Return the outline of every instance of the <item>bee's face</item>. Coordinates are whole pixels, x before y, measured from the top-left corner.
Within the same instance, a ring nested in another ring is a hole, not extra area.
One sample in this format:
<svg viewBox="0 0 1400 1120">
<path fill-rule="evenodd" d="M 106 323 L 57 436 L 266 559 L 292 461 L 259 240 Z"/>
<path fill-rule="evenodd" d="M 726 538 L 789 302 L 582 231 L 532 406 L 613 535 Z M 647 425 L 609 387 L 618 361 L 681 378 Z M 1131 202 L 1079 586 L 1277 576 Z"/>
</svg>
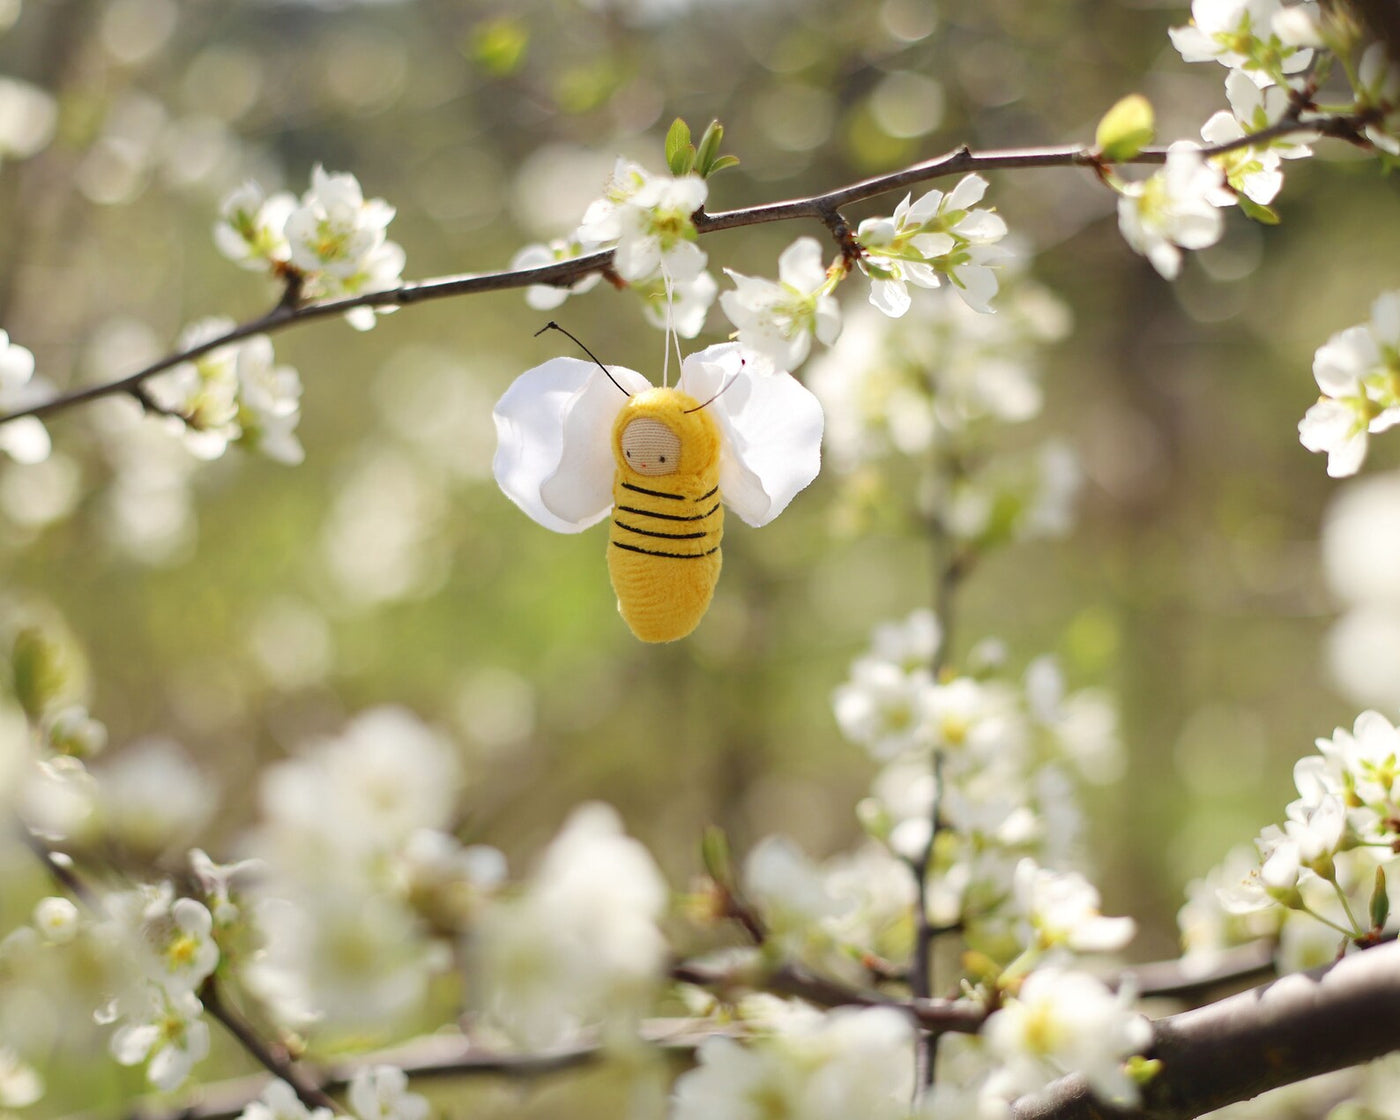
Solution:
<svg viewBox="0 0 1400 1120">
<path fill-rule="evenodd" d="M 644 416 L 630 421 L 623 430 L 621 436 L 621 449 L 629 467 L 646 476 L 661 476 L 675 473 L 680 466 L 682 444 L 680 436 L 660 420 Z"/>
<path fill-rule="evenodd" d="M 717 462 L 719 447 L 718 431 L 712 418 L 703 410 L 686 412 L 697 408 L 699 402 L 676 389 L 651 389 L 632 397 L 620 412 L 614 430 L 614 450 L 619 466 L 647 477 L 700 473 Z"/>
</svg>

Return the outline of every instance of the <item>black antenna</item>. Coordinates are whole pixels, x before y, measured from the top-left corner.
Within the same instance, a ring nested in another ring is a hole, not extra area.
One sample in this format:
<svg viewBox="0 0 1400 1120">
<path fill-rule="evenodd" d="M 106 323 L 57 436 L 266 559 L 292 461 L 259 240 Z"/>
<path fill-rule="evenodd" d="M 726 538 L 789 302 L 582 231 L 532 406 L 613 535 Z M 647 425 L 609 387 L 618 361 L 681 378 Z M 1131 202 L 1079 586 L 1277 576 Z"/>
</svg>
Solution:
<svg viewBox="0 0 1400 1120">
<path fill-rule="evenodd" d="M 576 336 L 552 320 L 534 334 L 535 338 L 552 328 L 564 334 L 583 350 L 598 366 L 619 391 L 630 398 L 631 394 L 616 380 L 607 368 Z"/>
<path fill-rule="evenodd" d="M 699 411 L 703 409 L 712 403 L 730 387 L 733 385 L 742 371 L 745 364 L 745 359 L 741 359 L 740 364 L 740 369 L 708 400 L 692 409 L 683 410 L 683 414 L 688 414 Z"/>
</svg>

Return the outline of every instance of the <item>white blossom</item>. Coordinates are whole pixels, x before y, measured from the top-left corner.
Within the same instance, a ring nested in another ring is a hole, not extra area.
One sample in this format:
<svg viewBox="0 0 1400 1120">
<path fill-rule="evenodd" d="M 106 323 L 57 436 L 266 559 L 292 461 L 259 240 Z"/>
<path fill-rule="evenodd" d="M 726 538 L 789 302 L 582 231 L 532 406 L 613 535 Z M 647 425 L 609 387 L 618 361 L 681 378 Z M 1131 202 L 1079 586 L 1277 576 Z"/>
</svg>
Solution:
<svg viewBox="0 0 1400 1120">
<path fill-rule="evenodd" d="M 58 118 L 58 102 L 51 94 L 30 83 L 10 77 L 0 77 L 0 160 L 29 158 L 47 147 L 55 135 Z"/>
<path fill-rule="evenodd" d="M 644 285 L 634 285 L 643 299 L 643 313 L 649 323 L 661 329 L 669 328 L 680 337 L 689 339 L 697 336 L 703 329 L 708 312 L 715 300 L 719 286 L 709 271 L 702 271 L 689 281 L 673 281 L 668 284 L 664 279 L 656 279 Z"/>
<path fill-rule="evenodd" d="M 950 193 L 932 189 L 915 202 L 907 195 L 889 218 L 873 218 L 862 221 L 854 237 L 863 250 L 858 265 L 871 279 L 870 303 L 892 318 L 904 315 L 911 303 L 906 283 L 925 288 L 938 288 L 946 277 L 970 307 L 981 312 L 990 312 L 989 302 L 999 287 L 991 266 L 1003 255 L 990 247 L 1006 235 L 1006 223 L 992 211 L 972 208 L 984 193 L 988 183 L 980 175 L 967 175 Z"/>
<path fill-rule="evenodd" d="M 787 248 L 779 257 L 779 280 L 775 282 L 726 270 L 736 287 L 719 295 L 721 307 L 736 327 L 740 345 L 766 357 L 777 370 L 792 371 L 807 357 L 813 337 L 830 346 L 840 333 L 840 310 L 831 292 L 831 278 L 822 264 L 821 247 L 814 237 L 801 237 Z"/>
<path fill-rule="evenodd" d="M 522 894 L 494 902 L 483 909 L 471 948 L 471 988 L 484 1011 L 514 1037 L 534 1048 L 558 1045 L 575 1038 L 582 1028 L 600 1023 L 632 1023 L 662 975 L 667 947 L 657 923 L 666 904 L 666 886 L 647 849 L 624 833 L 618 815 L 607 806 L 593 802 L 576 809 L 549 847 Z"/>
<path fill-rule="evenodd" d="M 79 915 L 76 905 L 69 899 L 58 896 L 48 896 L 35 905 L 33 917 L 33 925 L 47 941 L 53 944 L 65 944 L 72 941 L 76 936 L 79 928 Z"/>
<path fill-rule="evenodd" d="M 358 1069 L 352 1080 L 347 1094 L 350 1107 L 359 1120 L 425 1120 L 429 1110 L 428 1102 L 424 1097 L 408 1090 L 408 1080 L 403 1070 L 388 1064 Z"/>
<path fill-rule="evenodd" d="M 1384 293 L 1373 302 L 1370 322 L 1335 333 L 1314 355 L 1313 373 L 1322 395 L 1299 423 L 1299 441 L 1310 451 L 1328 453 L 1328 475 L 1342 478 L 1357 472 L 1365 458 L 1368 434 L 1382 432 L 1400 422 L 1400 398 L 1394 386 L 1395 372 L 1400 369 L 1400 291 Z"/>
<path fill-rule="evenodd" d="M 799 947 L 810 928 L 829 918 L 840 916 L 850 909 L 850 902 L 833 896 L 820 868 L 810 860 L 792 840 L 785 836 L 768 836 L 755 845 L 745 861 L 743 876 L 745 897 L 757 904 L 770 934 L 779 945 L 787 944 L 791 948 Z"/>
<path fill-rule="evenodd" d="M 0 330 L 0 413 L 6 413 L 39 403 L 48 392 L 42 381 L 34 377 L 35 361 L 31 351 L 11 341 L 7 332 Z M 42 422 L 34 417 L 24 417 L 0 425 L 0 449 L 17 462 L 25 464 L 37 463 L 47 459 L 51 449 L 49 436 Z"/>
<path fill-rule="evenodd" d="M 343 282 L 362 270 L 366 259 L 384 243 L 386 227 L 395 215 L 395 210 L 381 199 L 365 200 L 357 179 L 349 173 L 328 174 L 318 163 L 313 169 L 311 186 L 286 219 L 285 234 L 290 250 L 290 262 L 307 273 L 325 273 Z"/>
<path fill-rule="evenodd" d="M 114 941 L 130 955 L 136 974 L 163 991 L 174 995 L 197 990 L 218 964 L 220 954 L 212 935 L 212 915 L 203 904 L 193 899 L 174 896 L 173 886 L 166 881 L 158 886 L 145 886 L 110 896 L 106 903 L 108 928 Z"/>
<path fill-rule="evenodd" d="M 253 270 L 266 270 L 290 260 L 291 250 L 285 231 L 288 218 L 297 206 L 297 199 L 289 192 L 280 192 L 268 197 L 257 182 L 248 181 L 226 196 L 220 208 L 220 219 L 214 224 L 213 233 L 216 246 L 223 255 L 241 267 Z"/>
<path fill-rule="evenodd" d="M 1118 204 L 1119 227 L 1125 239 L 1135 251 L 1147 257 L 1163 278 L 1174 279 L 1180 268 L 1182 249 L 1201 249 L 1216 243 L 1223 231 L 1223 218 L 1218 207 L 1231 203 L 1234 197 L 1222 188 L 1220 171 L 1203 160 L 1196 145 L 1180 140 L 1169 147 L 1165 167 L 1144 180 L 1123 184 Z"/>
<path fill-rule="evenodd" d="M 1018 992 L 988 1019 L 981 1034 L 989 1051 L 1001 1064 L 981 1090 L 984 1100 L 1013 1100 L 1069 1073 L 1082 1074 L 1096 1097 L 1108 1104 L 1134 1108 L 1141 1100 L 1137 1085 L 1122 1067 L 1127 1058 L 1142 1053 L 1152 1041 L 1152 1028 L 1146 1019 L 1130 1009 L 1131 992 L 1125 989 L 1116 997 L 1098 980 L 1084 974 L 1048 966 L 1029 975 Z"/>
<path fill-rule="evenodd" d="M 590 204 L 575 237 L 582 246 L 590 249 L 610 245 L 614 247 L 614 266 L 619 276 L 630 282 L 647 281 L 660 274 L 680 283 L 692 281 L 705 268 L 706 254 L 698 248 L 692 216 L 707 198 L 708 184 L 699 175 L 655 176 L 633 162 L 619 158 L 602 197 Z"/>
<path fill-rule="evenodd" d="M 45 1090 L 44 1080 L 31 1064 L 25 1061 L 10 1047 L 0 1047 L 0 1107 L 15 1109 L 25 1108 L 43 1097 Z"/>
<path fill-rule="evenodd" d="M 289 365 L 276 365 L 271 340 L 265 335 L 254 335 L 239 346 L 236 361 L 239 440 L 277 462 L 294 465 L 304 460 L 304 451 L 294 432 L 300 418 L 301 383 L 297 370 Z"/>
<path fill-rule="evenodd" d="M 1263 87 L 1306 69 L 1312 60 L 1313 50 L 1297 45 L 1297 18 L 1280 23 L 1277 18 L 1283 9 L 1278 0 L 1192 0 L 1192 24 L 1168 31 L 1172 42 L 1186 62 L 1214 60 L 1229 68 L 1243 71 L 1258 85 Z M 1316 8 L 1312 3 L 1298 6 L 1310 14 Z M 1288 38 L 1280 37 L 1280 28 Z"/>
<path fill-rule="evenodd" d="M 821 1015 L 797 1015 L 777 1022 L 775 1032 L 745 1043 L 718 1036 L 707 1039 L 699 1049 L 697 1066 L 677 1079 L 671 1120 L 714 1120 L 719 1117 L 747 1120 L 904 1120 L 913 1083 L 913 1031 L 907 1016 L 890 1008 L 840 1009 Z"/>
<path fill-rule="evenodd" d="M 1078 952 L 1100 952 L 1121 950 L 1135 935 L 1135 924 L 1131 918 L 1109 918 L 1101 914 L 1099 892 L 1082 874 L 1072 871 L 1062 872 L 1040 867 L 1031 859 L 1022 859 L 1016 868 L 1013 887 L 1018 907 L 1038 944 L 1043 948 L 1062 946 Z"/>
<path fill-rule="evenodd" d="M 516 270 L 539 267 L 575 258 L 585 254 L 585 246 L 577 239 L 555 239 L 546 244 L 531 244 L 520 249 L 511 259 L 510 268 Z M 601 272 L 590 272 L 568 285 L 533 284 L 526 288 L 526 303 L 535 310 L 551 310 L 563 304 L 570 295 L 581 294 L 593 288 L 601 280 Z"/>
<path fill-rule="evenodd" d="M 110 1042 L 110 1051 L 117 1062 L 128 1066 L 147 1063 L 147 1075 L 152 1084 L 163 1090 L 173 1090 L 185 1081 L 194 1064 L 208 1055 L 210 1039 L 208 1024 L 202 1019 L 203 1006 L 192 991 L 183 990 L 172 992 L 153 986 L 147 992 L 147 1005 L 143 1015 L 134 1016 L 115 1031 Z"/>
<path fill-rule="evenodd" d="M 847 737 L 870 752 L 877 759 L 888 760 L 933 746 L 934 738 L 931 696 L 934 685 L 931 675 L 925 667 L 906 671 L 900 664 L 877 657 L 863 657 L 852 663 L 849 680 L 838 687 L 833 694 L 833 706 L 838 725 Z"/>
<path fill-rule="evenodd" d="M 1366 137 L 1379 148 L 1393 155 L 1400 155 L 1400 69 L 1393 60 L 1385 43 L 1375 42 L 1366 48 L 1357 66 L 1356 107 L 1358 111 L 1379 110 L 1382 115 L 1380 121 L 1366 124 L 1364 130 Z"/>
<path fill-rule="evenodd" d="M 333 1120 L 334 1114 L 331 1109 L 324 1107 L 309 1109 L 302 1102 L 291 1085 L 279 1079 L 273 1079 L 264 1088 L 260 1098 L 249 1103 L 237 1120 Z"/>
</svg>

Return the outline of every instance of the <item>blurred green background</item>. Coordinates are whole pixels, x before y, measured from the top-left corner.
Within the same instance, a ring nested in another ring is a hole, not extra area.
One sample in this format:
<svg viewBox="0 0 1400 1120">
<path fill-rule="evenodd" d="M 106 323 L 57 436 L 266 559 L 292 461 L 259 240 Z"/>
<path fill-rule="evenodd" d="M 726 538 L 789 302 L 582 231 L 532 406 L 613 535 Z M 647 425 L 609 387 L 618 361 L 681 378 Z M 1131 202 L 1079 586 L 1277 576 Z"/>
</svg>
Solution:
<svg viewBox="0 0 1400 1120">
<path fill-rule="evenodd" d="M 595 796 L 616 804 L 679 885 L 697 870 L 696 837 L 709 821 L 729 827 L 739 848 L 783 830 L 820 855 L 847 845 L 872 763 L 838 736 L 828 700 L 873 626 L 929 602 L 934 553 L 914 531 L 836 532 L 833 480 L 824 476 L 773 525 L 755 532 L 731 518 L 717 602 L 696 636 L 671 648 L 641 646 L 618 620 L 605 571 L 603 530 L 558 537 L 527 521 L 491 483 L 491 404 L 517 373 L 562 350 L 518 291 L 412 306 L 365 335 L 328 320 L 275 336 L 278 357 L 302 372 L 306 464 L 293 470 L 239 453 L 197 465 L 120 401 L 88 406 L 52 419 L 57 458 L 42 469 L 0 465 L 0 590 L 10 617 L 60 616 L 89 653 L 93 712 L 110 726 L 113 752 L 151 733 L 176 737 L 224 791 L 213 851 L 249 817 L 258 766 L 368 705 L 401 701 L 461 739 L 474 777 L 465 832 L 523 858 L 552 834 L 572 803 Z M 1162 140 L 1191 135 L 1224 102 L 1221 67 L 1182 64 L 1165 35 L 1188 11 L 1155 3 L 883 0 L 556 0 L 299 3 L 50 0 L 30 3 L 0 42 L 0 71 L 53 92 L 60 110 L 55 141 L 34 158 L 0 166 L 0 322 L 60 387 L 118 376 L 169 349 L 184 324 L 212 313 L 251 318 L 277 299 L 273 284 L 220 258 L 209 235 L 221 198 L 247 177 L 300 193 L 317 161 L 398 207 L 390 235 L 407 249 L 407 278 L 503 268 L 522 244 L 569 232 L 620 152 L 661 171 L 661 139 L 671 119 L 722 120 L 742 166 L 713 181 L 711 210 L 816 192 L 949 150 L 1085 141 L 1108 105 L 1137 89 L 1157 105 Z M 960 598 L 953 658 L 989 634 L 1006 639 L 1013 665 L 1056 652 L 1073 686 L 1101 683 L 1119 694 L 1130 761 L 1123 784 L 1095 794 L 1091 832 L 1102 853 L 1105 911 L 1138 916 L 1140 956 L 1171 954 L 1182 885 L 1282 812 L 1293 760 L 1354 711 L 1325 680 L 1319 641 L 1335 612 L 1319 579 L 1315 536 L 1333 483 L 1296 441 L 1295 423 L 1314 398 L 1310 354 L 1331 332 L 1361 320 L 1400 258 L 1394 182 L 1345 152 L 1324 149 L 1324 159 L 1289 166 L 1279 228 L 1262 230 L 1231 214 L 1227 236 L 1168 285 L 1121 242 L 1110 196 L 1086 173 L 1063 170 L 998 174 L 988 194 L 1034 259 L 1032 271 L 1072 308 L 1076 329 L 1047 356 L 1045 415 L 1011 442 L 1061 432 L 1079 451 L 1086 473 L 1079 527 L 1068 540 L 1012 547 L 976 571 Z M 553 313 L 607 361 L 654 370 L 662 343 L 633 300 L 604 286 Z M 788 223 L 707 236 L 711 266 L 773 276 L 778 251 L 809 228 Z M 716 307 L 700 346 L 729 330 Z M 846 215 L 889 213 L 894 196 Z M 1382 438 L 1372 462 L 1397 461 Z"/>
</svg>

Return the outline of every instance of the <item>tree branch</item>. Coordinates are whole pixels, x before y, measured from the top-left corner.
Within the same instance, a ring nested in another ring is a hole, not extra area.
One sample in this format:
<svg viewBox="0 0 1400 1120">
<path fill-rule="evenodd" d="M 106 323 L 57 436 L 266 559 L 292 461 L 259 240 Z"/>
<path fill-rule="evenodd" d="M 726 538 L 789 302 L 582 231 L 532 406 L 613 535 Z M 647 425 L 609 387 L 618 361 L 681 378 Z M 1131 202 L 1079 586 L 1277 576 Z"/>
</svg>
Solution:
<svg viewBox="0 0 1400 1120">
<path fill-rule="evenodd" d="M 170 354 L 125 377 L 65 393 L 50 400 L 0 415 L 0 424 L 27 416 L 44 417 L 70 407 L 115 394 L 134 395 L 145 380 L 184 362 L 258 334 L 271 334 L 299 324 L 338 315 L 357 308 L 401 307 L 431 300 L 538 285 L 566 287 L 593 273 L 612 274 L 613 250 L 602 250 L 571 259 L 526 269 L 452 275 L 403 284 L 386 290 L 314 303 L 300 303 L 291 285 L 271 310 L 205 342 Z M 827 226 L 844 252 L 849 249 L 840 232 L 846 226 L 838 211 L 843 206 L 944 177 L 977 171 L 1059 167 L 1103 167 L 1103 162 L 1091 145 L 974 152 L 965 147 L 886 175 L 874 177 L 818 195 L 709 214 L 702 209 L 693 216 L 699 234 L 771 222 L 813 218 Z M 1221 154 L 1262 141 L 1302 132 L 1318 132 L 1358 142 L 1358 122 L 1350 116 L 1304 122 L 1286 119 L 1263 131 L 1222 145 L 1201 147 L 1203 156 Z M 1126 163 L 1159 164 L 1165 161 L 1166 148 L 1146 148 Z"/>
<path fill-rule="evenodd" d="M 337 1106 L 320 1085 L 303 1071 L 282 1047 L 268 1045 L 234 1008 L 226 1002 L 215 979 L 211 976 L 204 982 L 198 994 L 202 1004 L 209 1015 L 221 1023 L 246 1051 L 268 1070 L 291 1086 L 307 1109 L 326 1107 L 336 1111 Z"/>
<path fill-rule="evenodd" d="M 1126 1110 L 1109 1108 L 1093 1098 L 1081 1077 L 1066 1078 L 1036 1096 L 1018 1101 L 1011 1113 L 1016 1120 L 1183 1120 L 1306 1078 L 1364 1063 L 1400 1048 L 1400 944 L 1391 943 L 1343 958 L 1333 965 L 1286 977 L 1206 1006 L 1155 1021 L 1155 1042 L 1149 1056 L 1161 1060 L 1160 1074 L 1144 1088 L 1142 1107 Z"/>
</svg>

